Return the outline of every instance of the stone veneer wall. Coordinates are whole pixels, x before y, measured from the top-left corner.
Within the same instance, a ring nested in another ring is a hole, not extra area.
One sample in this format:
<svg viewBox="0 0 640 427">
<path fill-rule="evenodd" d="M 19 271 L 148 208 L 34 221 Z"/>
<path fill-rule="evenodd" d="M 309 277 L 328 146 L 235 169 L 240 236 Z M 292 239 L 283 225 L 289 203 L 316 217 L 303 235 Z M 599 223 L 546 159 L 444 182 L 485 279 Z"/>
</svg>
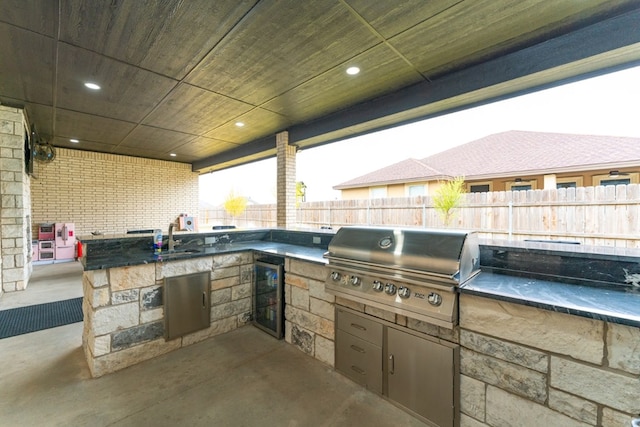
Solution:
<svg viewBox="0 0 640 427">
<path fill-rule="evenodd" d="M 631 419 L 640 415 L 640 329 L 526 306 L 461 294 L 460 307 L 460 326 L 451 330 L 333 296 L 324 292 L 325 268 L 317 264 L 287 258 L 285 266 L 286 340 L 304 352 L 329 365 L 334 367 L 334 307 L 338 304 L 447 341 L 461 345 L 461 380 L 460 385 L 461 427 L 535 425 L 571 427 L 577 426 L 629 427 Z"/>
<path fill-rule="evenodd" d="M 110 373 L 219 334 L 233 330 L 248 322 L 251 309 L 251 286 L 253 274 L 253 252 L 245 252 L 193 259 L 100 270 L 85 271 L 83 277 L 84 300 L 83 307 L 84 316 L 83 347 L 92 376 L 97 377 Z M 162 292 L 164 278 L 211 270 L 211 327 L 168 341 L 164 340 L 164 316 Z"/>
<path fill-rule="evenodd" d="M 35 162 L 35 179 L 31 181 L 33 235 L 37 238 L 37 225 L 41 223 L 70 222 L 75 224 L 77 235 L 86 235 L 94 231 L 120 234 L 132 229 L 159 228 L 167 232 L 169 224 L 183 213 L 198 216 L 199 182 L 198 173 L 192 171 L 190 164 L 60 148 L 56 148 L 56 159 L 49 163 Z"/>
<path fill-rule="evenodd" d="M 324 282 L 326 278 L 326 270 L 324 265 L 287 258 L 285 262 L 285 319 L 285 338 L 287 342 L 293 344 L 302 351 L 331 366 L 335 366 L 335 304 L 350 308 L 433 337 L 441 338 L 451 342 L 458 342 L 458 328 L 451 330 L 376 308 L 331 295 L 325 292 Z"/>
<path fill-rule="evenodd" d="M 25 169 L 24 145 L 25 131 L 28 126 L 22 109 L 0 106 L 0 214 L 1 218 L 0 239 L 0 293 L 26 289 L 32 270 L 31 228 L 31 205 L 30 178 Z"/>
<path fill-rule="evenodd" d="M 325 292 L 324 283 L 326 274 L 324 265 L 287 258 L 285 258 L 285 340 L 309 355 L 329 365 L 334 367 L 334 316 L 334 307 L 335 297 Z"/>
<path fill-rule="evenodd" d="M 425 334 L 461 344 L 460 406 L 462 427 L 530 425 L 628 427 L 632 417 L 640 415 L 640 329 L 531 307 L 463 294 L 460 300 L 460 326 L 451 330 L 333 296 L 324 291 L 325 266 L 315 263 L 285 258 L 285 340 L 307 354 L 334 367 L 334 310 L 336 304 L 380 318 Z M 99 376 L 236 328 L 247 323 L 246 313 L 250 312 L 254 256 L 252 252 L 189 260 L 85 272 L 85 317 L 94 326 L 84 331 L 83 344 L 92 375 Z M 212 270 L 212 324 L 209 328 L 166 343 L 163 337 L 162 278 Z"/>
<path fill-rule="evenodd" d="M 632 417 L 640 415 L 640 329 L 536 308 L 462 294 L 460 317 L 462 426 L 511 426 L 516 425 L 629 427 Z"/>
</svg>

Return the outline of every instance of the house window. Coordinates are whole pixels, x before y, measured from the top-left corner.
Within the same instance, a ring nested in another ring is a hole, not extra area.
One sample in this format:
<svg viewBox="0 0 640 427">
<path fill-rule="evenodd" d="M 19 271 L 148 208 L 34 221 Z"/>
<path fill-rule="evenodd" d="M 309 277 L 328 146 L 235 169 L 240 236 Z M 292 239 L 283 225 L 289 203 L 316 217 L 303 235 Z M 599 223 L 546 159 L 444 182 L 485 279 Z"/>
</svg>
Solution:
<svg viewBox="0 0 640 427">
<path fill-rule="evenodd" d="M 476 184 L 471 184 L 469 187 L 469 192 L 471 193 L 475 193 L 490 192 L 491 190 L 491 183 L 478 183 Z"/>
<path fill-rule="evenodd" d="M 527 185 L 512 185 L 510 188 L 511 191 L 532 190 L 532 186 L 529 184 L 525 184 Z"/>
<path fill-rule="evenodd" d="M 411 197 L 416 196 L 421 196 L 426 195 L 426 192 L 425 185 L 409 185 L 407 188 L 408 195 Z"/>
<path fill-rule="evenodd" d="M 605 186 L 614 185 L 619 185 L 630 184 L 632 179 L 628 178 L 618 178 L 616 179 L 612 179 L 602 180 L 600 181 L 600 185 Z"/>
<path fill-rule="evenodd" d="M 387 190 L 386 186 L 383 186 L 379 187 L 371 187 L 370 190 L 370 198 L 374 199 L 377 198 L 385 198 L 387 195 Z"/>
<path fill-rule="evenodd" d="M 528 181 L 521 180 L 519 181 L 515 181 L 507 182 L 506 185 L 506 190 L 509 191 L 532 190 L 537 189 L 536 180 L 532 180 Z"/>
<path fill-rule="evenodd" d="M 577 177 L 567 177 L 557 178 L 556 181 L 556 187 L 557 189 L 566 188 L 571 188 L 582 187 L 583 185 L 583 177 L 579 176 Z"/>
<path fill-rule="evenodd" d="M 568 188 L 576 188 L 577 186 L 576 182 L 564 182 L 560 183 L 557 183 L 556 186 L 557 189 Z"/>
<path fill-rule="evenodd" d="M 597 175 L 593 177 L 593 185 L 596 186 L 600 185 L 605 186 L 616 185 L 629 184 L 634 183 L 634 184 L 639 182 L 639 173 L 635 172 L 621 172 L 613 176 L 609 174 L 603 175 Z"/>
</svg>

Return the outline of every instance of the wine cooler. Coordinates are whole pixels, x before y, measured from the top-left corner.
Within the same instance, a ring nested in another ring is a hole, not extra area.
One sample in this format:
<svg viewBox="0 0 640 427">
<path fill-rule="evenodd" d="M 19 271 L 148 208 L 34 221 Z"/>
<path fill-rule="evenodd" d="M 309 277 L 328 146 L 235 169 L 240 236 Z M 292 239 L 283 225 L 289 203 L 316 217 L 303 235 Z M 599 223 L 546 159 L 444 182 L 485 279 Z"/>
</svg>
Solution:
<svg viewBox="0 0 640 427">
<path fill-rule="evenodd" d="M 254 325 L 277 338 L 280 339 L 284 337 L 284 259 L 276 257 L 271 257 L 267 258 L 260 258 L 255 263 L 255 267 L 253 297 L 253 321 Z"/>
</svg>

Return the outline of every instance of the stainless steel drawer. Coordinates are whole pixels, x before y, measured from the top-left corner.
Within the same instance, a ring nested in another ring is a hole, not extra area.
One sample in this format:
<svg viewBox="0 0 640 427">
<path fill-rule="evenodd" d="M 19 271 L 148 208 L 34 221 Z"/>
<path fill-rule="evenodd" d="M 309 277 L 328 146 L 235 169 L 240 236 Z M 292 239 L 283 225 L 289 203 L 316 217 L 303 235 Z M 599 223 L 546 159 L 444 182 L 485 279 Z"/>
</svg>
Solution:
<svg viewBox="0 0 640 427">
<path fill-rule="evenodd" d="M 337 330 L 336 341 L 336 370 L 340 372 L 357 383 L 362 385 L 374 392 L 382 394 L 382 348 L 341 330 Z"/>
<path fill-rule="evenodd" d="M 383 330 L 383 325 L 367 318 L 361 317 L 338 308 L 337 311 L 337 328 L 371 343 L 382 348 Z"/>
</svg>

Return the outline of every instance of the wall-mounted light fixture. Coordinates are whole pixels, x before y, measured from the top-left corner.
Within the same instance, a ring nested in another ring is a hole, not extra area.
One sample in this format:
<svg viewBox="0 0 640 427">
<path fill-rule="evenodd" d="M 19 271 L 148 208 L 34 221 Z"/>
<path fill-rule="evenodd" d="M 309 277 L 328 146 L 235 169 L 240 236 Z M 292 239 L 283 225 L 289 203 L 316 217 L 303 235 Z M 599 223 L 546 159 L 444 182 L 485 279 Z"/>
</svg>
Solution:
<svg viewBox="0 0 640 427">
<path fill-rule="evenodd" d="M 618 170 L 611 170 L 609 173 L 609 177 L 618 177 L 620 174 Z"/>
<path fill-rule="evenodd" d="M 522 179 L 520 178 L 515 178 L 515 182 L 518 183 L 522 182 Z"/>
</svg>

